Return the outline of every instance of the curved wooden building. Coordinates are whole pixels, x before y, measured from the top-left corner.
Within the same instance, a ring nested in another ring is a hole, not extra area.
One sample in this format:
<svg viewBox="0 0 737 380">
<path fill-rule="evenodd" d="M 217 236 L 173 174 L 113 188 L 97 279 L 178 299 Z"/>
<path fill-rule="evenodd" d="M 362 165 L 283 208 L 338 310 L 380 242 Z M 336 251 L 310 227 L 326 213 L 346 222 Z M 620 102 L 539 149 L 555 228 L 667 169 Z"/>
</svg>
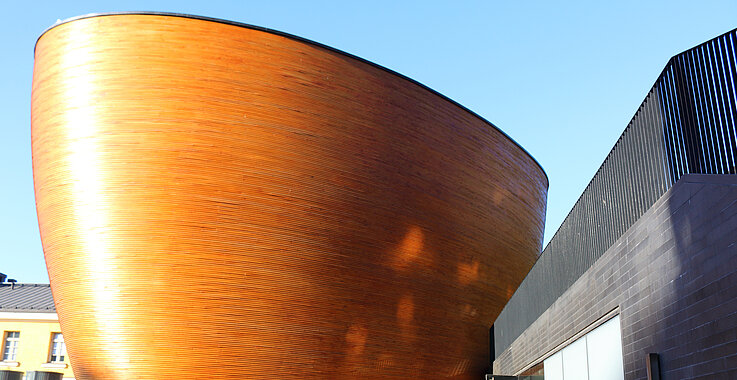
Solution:
<svg viewBox="0 0 737 380">
<path fill-rule="evenodd" d="M 430 89 L 386 69 L 319 44 L 269 30 L 223 21 L 171 14 L 116 14 L 87 16 L 56 25 L 43 34 L 36 45 L 32 105 L 33 164 L 38 216 L 46 261 L 63 331 L 78 379 L 275 378 L 477 378 L 489 364 L 488 328 L 532 265 L 541 249 L 547 182 L 543 169 L 522 149 L 488 122 Z"/>
</svg>

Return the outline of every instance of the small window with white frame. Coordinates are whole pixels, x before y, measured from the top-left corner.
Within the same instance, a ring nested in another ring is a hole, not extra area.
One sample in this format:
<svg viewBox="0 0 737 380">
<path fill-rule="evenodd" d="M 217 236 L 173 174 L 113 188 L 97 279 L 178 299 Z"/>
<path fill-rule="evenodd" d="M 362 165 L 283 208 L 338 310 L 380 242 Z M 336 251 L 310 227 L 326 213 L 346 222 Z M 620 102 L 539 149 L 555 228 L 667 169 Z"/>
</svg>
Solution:
<svg viewBox="0 0 737 380">
<path fill-rule="evenodd" d="M 2 357 L 3 361 L 15 361 L 17 357 L 18 347 L 19 349 L 20 331 L 6 331 L 4 335 L 4 342 L 3 353 Z"/>
<path fill-rule="evenodd" d="M 52 333 L 51 339 L 51 343 L 49 355 L 49 363 L 60 363 L 64 361 L 66 354 L 66 347 L 64 341 L 62 333 Z"/>
</svg>

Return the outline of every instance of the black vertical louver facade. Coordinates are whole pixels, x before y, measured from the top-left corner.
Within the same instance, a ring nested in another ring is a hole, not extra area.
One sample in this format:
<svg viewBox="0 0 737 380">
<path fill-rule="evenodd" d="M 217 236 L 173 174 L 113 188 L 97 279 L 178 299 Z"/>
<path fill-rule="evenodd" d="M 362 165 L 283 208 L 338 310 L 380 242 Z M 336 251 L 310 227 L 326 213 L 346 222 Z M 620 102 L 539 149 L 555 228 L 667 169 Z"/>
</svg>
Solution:
<svg viewBox="0 0 737 380">
<path fill-rule="evenodd" d="M 502 352 L 547 309 L 631 226 L 684 174 L 735 174 L 737 170 L 737 89 L 734 82 L 737 77 L 736 57 L 737 28 L 671 58 L 627 127 L 527 276 L 494 323 L 494 359 Z"/>
</svg>

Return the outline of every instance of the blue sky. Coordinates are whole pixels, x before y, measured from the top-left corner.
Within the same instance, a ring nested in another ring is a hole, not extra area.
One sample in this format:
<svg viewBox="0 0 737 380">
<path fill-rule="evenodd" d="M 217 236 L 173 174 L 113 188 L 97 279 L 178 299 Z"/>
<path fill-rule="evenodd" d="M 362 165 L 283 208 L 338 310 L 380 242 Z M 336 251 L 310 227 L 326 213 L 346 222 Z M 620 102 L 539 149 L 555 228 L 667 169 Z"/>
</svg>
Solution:
<svg viewBox="0 0 737 380">
<path fill-rule="evenodd" d="M 57 20 L 89 13 L 121 11 L 168 11 L 221 18 L 280 30 L 332 46 L 384 66 L 416 80 L 462 104 L 498 126 L 530 152 L 540 162 L 550 179 L 545 243 L 552 236 L 637 109 L 669 58 L 681 51 L 737 27 L 737 2 L 733 0 L 709 1 L 490 1 L 479 2 L 387 1 L 355 2 L 343 1 L 178 1 L 135 1 L 107 3 L 102 1 L 14 2 L 4 5 L 5 19 L 0 25 L 2 44 L 0 105 L 4 121 L 0 131 L 0 198 L 3 203 L 0 218 L 0 271 L 22 282 L 48 282 L 37 225 L 31 167 L 30 136 L 30 98 L 34 44 L 39 34 Z"/>
</svg>

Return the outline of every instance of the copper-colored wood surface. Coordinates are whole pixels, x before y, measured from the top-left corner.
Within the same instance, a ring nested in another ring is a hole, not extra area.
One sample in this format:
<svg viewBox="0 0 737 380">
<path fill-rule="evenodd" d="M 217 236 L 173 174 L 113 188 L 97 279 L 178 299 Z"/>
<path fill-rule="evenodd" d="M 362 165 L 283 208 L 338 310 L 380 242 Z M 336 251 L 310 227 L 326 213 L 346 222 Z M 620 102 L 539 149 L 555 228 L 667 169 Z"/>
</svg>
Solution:
<svg viewBox="0 0 737 380">
<path fill-rule="evenodd" d="M 77 379 L 166 379 L 199 377 L 217 379 L 476 377 L 488 366 L 488 328 L 532 265 L 541 246 L 547 179 L 533 159 L 493 126 L 424 87 L 375 66 L 321 46 L 266 31 L 206 20 L 162 15 L 109 15 L 76 20 L 52 28 L 39 39 L 35 54 L 32 108 L 33 161 L 38 217 L 48 270 L 67 346 Z"/>
</svg>

